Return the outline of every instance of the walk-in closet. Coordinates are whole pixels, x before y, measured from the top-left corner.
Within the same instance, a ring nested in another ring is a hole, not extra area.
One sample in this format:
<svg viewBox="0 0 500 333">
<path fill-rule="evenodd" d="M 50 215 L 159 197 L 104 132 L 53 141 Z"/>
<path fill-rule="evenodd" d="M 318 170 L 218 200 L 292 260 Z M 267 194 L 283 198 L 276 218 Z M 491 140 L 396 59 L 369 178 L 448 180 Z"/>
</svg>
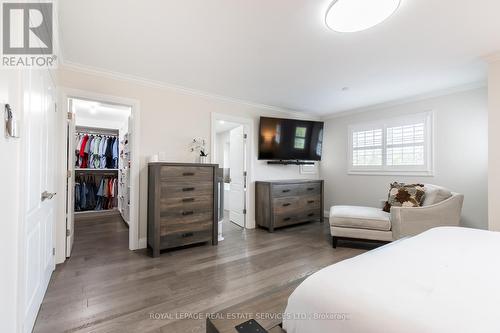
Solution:
<svg viewBox="0 0 500 333">
<path fill-rule="evenodd" d="M 68 198 L 67 202 L 68 218 L 68 232 L 73 234 L 67 245 L 67 256 L 70 256 L 73 239 L 78 236 L 79 229 L 83 232 L 92 232 L 92 226 L 96 224 L 108 224 L 114 227 L 109 227 L 110 232 L 116 232 L 117 228 L 123 233 L 127 232 L 130 216 L 130 194 L 131 188 L 130 181 L 131 151 L 130 147 L 131 111 L 130 107 L 103 103 L 96 101 L 72 98 L 69 102 L 68 123 Z M 96 237 L 106 237 L 106 235 L 96 235 Z"/>
</svg>

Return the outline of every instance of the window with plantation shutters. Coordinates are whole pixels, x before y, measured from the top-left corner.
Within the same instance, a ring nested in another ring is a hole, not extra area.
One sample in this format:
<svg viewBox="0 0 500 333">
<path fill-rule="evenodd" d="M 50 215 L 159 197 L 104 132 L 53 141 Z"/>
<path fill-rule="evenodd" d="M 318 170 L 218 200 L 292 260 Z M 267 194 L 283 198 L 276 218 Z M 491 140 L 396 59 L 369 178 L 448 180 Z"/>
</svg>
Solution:
<svg viewBox="0 0 500 333">
<path fill-rule="evenodd" d="M 373 129 L 371 130 L 357 131 L 352 133 L 352 147 L 353 151 L 352 158 L 352 162 L 354 166 L 382 166 L 382 138 L 383 134 L 382 129 Z"/>
<path fill-rule="evenodd" d="M 351 125 L 349 128 L 349 173 L 358 174 L 391 174 L 414 175 L 432 175 L 433 170 L 432 151 L 432 112 L 412 115 L 399 118 L 386 119 L 373 123 Z"/>
</svg>

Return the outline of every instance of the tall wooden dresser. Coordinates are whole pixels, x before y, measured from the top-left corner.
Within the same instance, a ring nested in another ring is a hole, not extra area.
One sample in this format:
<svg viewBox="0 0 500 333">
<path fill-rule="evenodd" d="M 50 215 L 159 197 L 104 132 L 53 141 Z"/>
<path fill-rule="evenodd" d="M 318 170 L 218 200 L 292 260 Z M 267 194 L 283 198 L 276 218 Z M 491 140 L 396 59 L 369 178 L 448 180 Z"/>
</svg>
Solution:
<svg viewBox="0 0 500 333">
<path fill-rule="evenodd" d="M 148 165 L 148 246 L 152 249 L 153 257 L 160 256 L 160 250 L 198 243 L 207 242 L 217 245 L 218 224 L 217 220 L 218 202 L 216 172 L 219 165 L 209 164 L 191 164 L 154 162 Z"/>
<path fill-rule="evenodd" d="M 278 181 L 256 181 L 256 199 L 255 206 L 256 221 L 257 225 L 267 228 L 271 233 L 276 228 L 307 222 L 319 221 L 323 222 L 323 202 L 324 184 L 323 180 L 282 180 Z"/>
</svg>

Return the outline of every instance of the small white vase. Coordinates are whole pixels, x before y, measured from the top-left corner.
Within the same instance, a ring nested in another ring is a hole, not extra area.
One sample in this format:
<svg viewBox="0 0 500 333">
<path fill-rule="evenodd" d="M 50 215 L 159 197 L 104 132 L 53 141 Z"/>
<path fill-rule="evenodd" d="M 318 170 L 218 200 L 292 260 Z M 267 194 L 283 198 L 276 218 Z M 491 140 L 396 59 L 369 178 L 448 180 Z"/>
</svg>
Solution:
<svg viewBox="0 0 500 333">
<path fill-rule="evenodd" d="M 207 164 L 208 162 L 208 156 L 200 156 L 200 163 L 203 164 Z"/>
</svg>

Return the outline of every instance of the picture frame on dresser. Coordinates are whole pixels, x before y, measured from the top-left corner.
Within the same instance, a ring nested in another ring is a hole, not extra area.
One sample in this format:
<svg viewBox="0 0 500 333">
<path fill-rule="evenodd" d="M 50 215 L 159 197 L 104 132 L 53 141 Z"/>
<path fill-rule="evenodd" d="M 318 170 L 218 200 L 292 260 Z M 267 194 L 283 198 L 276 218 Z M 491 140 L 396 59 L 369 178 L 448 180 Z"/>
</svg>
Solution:
<svg viewBox="0 0 500 333">
<path fill-rule="evenodd" d="M 180 163 L 150 162 L 148 166 L 148 222 L 147 241 L 153 257 L 158 257 L 161 250 L 171 249 L 193 244 L 204 243 L 218 244 L 218 207 L 217 164 Z"/>
</svg>

